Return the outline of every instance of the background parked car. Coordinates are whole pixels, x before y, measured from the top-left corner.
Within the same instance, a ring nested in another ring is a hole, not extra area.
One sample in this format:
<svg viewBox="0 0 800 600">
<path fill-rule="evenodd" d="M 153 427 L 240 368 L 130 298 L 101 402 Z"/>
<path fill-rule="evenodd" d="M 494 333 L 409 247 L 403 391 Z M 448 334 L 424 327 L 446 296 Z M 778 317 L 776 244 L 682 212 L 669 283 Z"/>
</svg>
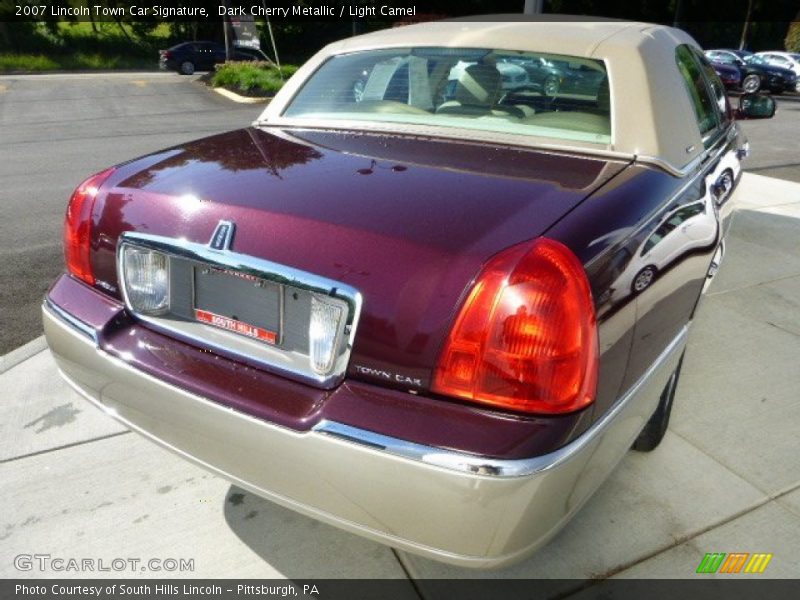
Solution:
<svg viewBox="0 0 800 600">
<path fill-rule="evenodd" d="M 767 52 L 760 52 L 755 55 L 761 58 L 769 64 L 775 66 L 792 70 L 796 76 L 800 77 L 800 53 L 795 53 L 776 51 L 771 51 Z"/>
<path fill-rule="evenodd" d="M 603 72 L 593 69 L 586 65 L 570 65 L 569 61 L 549 60 L 547 61 L 553 68 L 561 70 L 562 76 L 562 82 L 559 91 L 563 94 L 588 95 L 594 95 L 601 85 L 606 76 Z"/>
<path fill-rule="evenodd" d="M 529 77 L 525 69 L 518 65 L 508 62 L 498 62 L 496 66 L 501 75 L 501 89 L 506 90 L 513 90 L 531 85 Z"/>
<path fill-rule="evenodd" d="M 528 89 L 533 85 L 525 69 L 517 63 L 508 61 L 498 61 L 495 66 L 501 77 L 500 83 L 502 91 L 512 91 L 520 89 Z M 477 63 L 470 61 L 460 61 L 451 69 L 448 78 L 448 86 L 443 96 L 448 99 L 454 97 L 457 81 L 464 76 L 465 69 Z M 408 76 L 405 68 L 400 74 L 404 77 Z"/>
<path fill-rule="evenodd" d="M 677 207 L 666 214 L 651 235 L 647 237 L 635 253 L 617 281 L 612 284 L 615 299 L 623 298 L 630 294 L 639 294 L 650 286 L 664 267 L 673 265 L 678 258 L 694 250 L 712 245 L 717 241 L 719 227 L 718 216 L 714 211 L 713 198 L 709 187 L 709 193 L 698 201 Z"/>
<path fill-rule="evenodd" d="M 549 61 L 541 57 L 531 58 L 509 57 L 502 60 L 507 64 L 514 64 L 524 69 L 528 76 L 528 87 L 539 92 L 552 97 L 560 90 L 565 77 L 565 73 L 556 67 Z"/>
<path fill-rule="evenodd" d="M 594 95 L 606 74 L 590 68 L 585 65 L 571 65 L 567 60 L 561 61 L 543 57 L 527 58 L 513 56 L 504 58 L 498 65 L 511 63 L 520 66 L 527 72 L 529 82 L 527 87 L 533 91 L 537 91 L 547 96 L 552 97 L 558 94 Z"/>
<path fill-rule="evenodd" d="M 710 61 L 736 66 L 742 73 L 741 90 L 747 93 L 751 93 L 761 90 L 768 90 L 773 93 L 778 94 L 796 89 L 797 81 L 797 75 L 790 70 L 768 64 L 765 60 L 746 51 L 726 49 L 715 49 L 704 52 Z"/>
<path fill-rule="evenodd" d="M 159 67 L 163 70 L 174 70 L 186 75 L 190 75 L 197 71 L 207 71 L 213 69 L 215 65 L 226 61 L 225 46 L 216 42 L 206 41 L 197 41 L 195 42 L 183 42 L 168 49 L 159 51 Z M 248 48 L 236 48 L 232 59 L 241 61 L 256 60 L 262 60 L 266 58 L 260 51 Z"/>
<path fill-rule="evenodd" d="M 719 62 L 712 61 L 711 64 L 717 74 L 727 90 L 741 90 L 741 85 L 742 75 L 740 70 L 736 66 Z"/>
</svg>

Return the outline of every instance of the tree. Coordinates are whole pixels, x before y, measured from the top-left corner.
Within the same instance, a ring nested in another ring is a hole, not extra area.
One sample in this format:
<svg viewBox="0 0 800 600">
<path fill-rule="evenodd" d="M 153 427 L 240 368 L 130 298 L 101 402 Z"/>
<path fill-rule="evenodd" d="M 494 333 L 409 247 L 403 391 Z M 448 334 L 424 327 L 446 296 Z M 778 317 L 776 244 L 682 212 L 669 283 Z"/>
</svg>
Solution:
<svg viewBox="0 0 800 600">
<path fill-rule="evenodd" d="M 749 0 L 748 5 L 739 45 L 739 50 L 744 50 L 746 47 L 748 39 L 748 32 L 750 25 L 751 18 L 753 9 L 753 0 Z"/>
<path fill-rule="evenodd" d="M 790 23 L 784 43 L 786 51 L 791 52 L 800 52 L 800 13 L 799 11 L 793 22 Z"/>
</svg>

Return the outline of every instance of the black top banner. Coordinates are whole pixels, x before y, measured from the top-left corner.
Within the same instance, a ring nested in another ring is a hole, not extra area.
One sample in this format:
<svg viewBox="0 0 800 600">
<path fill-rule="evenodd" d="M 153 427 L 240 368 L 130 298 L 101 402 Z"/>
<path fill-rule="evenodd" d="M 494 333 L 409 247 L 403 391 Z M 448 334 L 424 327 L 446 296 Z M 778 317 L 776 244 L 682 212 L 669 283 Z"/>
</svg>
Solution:
<svg viewBox="0 0 800 600">
<path fill-rule="evenodd" d="M 388 0 L 355 2 L 338 0 L 315 2 L 267 2 L 263 0 L 220 0 L 189 2 L 177 0 L 55 0 L 1 0 L 0 5 L 0 21 L 143 21 L 198 21 L 227 19 L 233 21 L 239 21 L 272 19 L 278 21 L 300 21 L 307 20 L 322 21 L 346 19 L 364 19 L 391 20 L 424 18 L 426 11 L 411 0 Z"/>
<path fill-rule="evenodd" d="M 391 23 L 412 23 L 472 15 L 486 15 L 485 20 L 508 20 L 511 15 L 520 15 L 525 5 L 525 0 L 284 0 L 209 0 L 0 0 L 0 22 L 47 21 L 135 21 L 139 22 L 237 20 L 254 19 L 258 21 L 269 19 L 279 23 L 314 21 L 371 21 Z M 625 0 L 608 0 L 601 3 L 594 0 L 544 0 L 542 6 L 545 14 L 556 12 L 571 15 L 581 15 L 588 20 L 606 17 L 670 24 L 681 22 L 717 26 L 723 23 L 741 23 L 748 13 L 751 22 L 789 23 L 797 14 L 797 0 L 772 0 L 768 2 L 756 2 L 747 14 L 747 2 L 736 2 L 722 8 L 719 4 L 668 0 L 641 5 Z"/>
</svg>

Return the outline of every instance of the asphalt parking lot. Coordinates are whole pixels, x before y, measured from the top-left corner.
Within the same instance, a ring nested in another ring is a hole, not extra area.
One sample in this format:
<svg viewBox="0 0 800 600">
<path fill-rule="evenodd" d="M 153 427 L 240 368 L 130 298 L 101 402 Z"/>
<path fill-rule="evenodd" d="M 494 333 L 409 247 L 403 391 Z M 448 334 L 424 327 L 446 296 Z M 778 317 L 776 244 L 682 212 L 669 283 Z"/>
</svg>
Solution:
<svg viewBox="0 0 800 600">
<path fill-rule="evenodd" d="M 67 201 L 74 187 L 86 177 L 111 165 L 195 138 L 247 125 L 261 112 L 257 106 L 235 104 L 210 92 L 193 78 L 181 77 L 173 72 L 0 76 L 0 194 L 0 356 L 41 335 L 38 309 L 43 293 L 62 269 L 61 229 Z"/>
<path fill-rule="evenodd" d="M 800 142 L 800 93 L 776 96 L 778 104 L 778 110 L 773 120 L 746 122 L 742 125 L 749 138 L 754 151 L 745 168 L 750 172 L 800 183 L 800 153 L 798 149 Z"/>
<path fill-rule="evenodd" d="M 774 556 L 762 578 L 800 578 L 800 463 L 797 459 L 797 432 L 800 427 L 800 371 L 800 182 L 796 139 L 800 139 L 800 101 L 782 98 L 779 113 L 773 121 L 745 123 L 754 153 L 734 200 L 735 211 L 725 262 L 703 301 L 691 333 L 670 430 L 662 446 L 650 454 L 631 453 L 587 505 L 559 536 L 525 562 L 509 569 L 487 572 L 464 571 L 401 553 L 313 521 L 244 492 L 132 434 L 74 394 L 58 377 L 53 361 L 39 341 L 6 356 L 0 366 L 0 491 L 0 577 L 61 577 L 65 573 L 16 570 L 13 558 L 22 553 L 46 553 L 60 557 L 194 559 L 195 571 L 171 574 L 196 577 L 279 578 L 412 578 L 408 598 L 443 598 L 430 579 L 475 577 L 559 579 L 551 593 L 564 597 L 580 591 L 579 579 L 692 577 L 705 552 L 768 552 Z M 60 269 L 60 226 L 66 198 L 79 177 L 111 163 L 193 137 L 249 123 L 259 108 L 234 105 L 173 74 L 127 75 L 111 78 L 41 81 L 0 78 L 0 117 L 2 241 L 0 288 L 4 339 L 7 325 L 23 318 L 25 302 L 37 309 L 45 287 Z M 30 325 L 16 329 L 9 350 L 40 334 Z M 41 95 L 46 97 L 35 115 L 21 116 Z M 163 577 L 164 572 L 141 572 L 136 577 Z M 51 90 L 66 96 L 48 104 Z M 89 576 L 120 576 L 112 571 Z"/>
</svg>

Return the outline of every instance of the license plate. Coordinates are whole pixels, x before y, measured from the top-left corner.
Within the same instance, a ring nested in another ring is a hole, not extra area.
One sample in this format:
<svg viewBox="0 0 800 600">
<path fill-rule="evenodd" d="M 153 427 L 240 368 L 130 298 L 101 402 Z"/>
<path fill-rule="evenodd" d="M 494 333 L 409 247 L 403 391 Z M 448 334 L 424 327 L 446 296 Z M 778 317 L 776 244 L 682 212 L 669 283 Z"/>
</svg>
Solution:
<svg viewBox="0 0 800 600">
<path fill-rule="evenodd" d="M 282 301 L 283 289 L 281 285 L 243 273 L 209 267 L 199 267 L 194 268 L 194 292 L 193 313 L 196 320 L 205 324 L 276 346 L 280 340 L 282 317 Z"/>
<path fill-rule="evenodd" d="M 210 325 L 249 337 L 274 345 L 277 341 L 277 333 L 236 320 L 204 310 L 199 309 L 195 309 L 195 316 L 197 320 Z"/>
</svg>

